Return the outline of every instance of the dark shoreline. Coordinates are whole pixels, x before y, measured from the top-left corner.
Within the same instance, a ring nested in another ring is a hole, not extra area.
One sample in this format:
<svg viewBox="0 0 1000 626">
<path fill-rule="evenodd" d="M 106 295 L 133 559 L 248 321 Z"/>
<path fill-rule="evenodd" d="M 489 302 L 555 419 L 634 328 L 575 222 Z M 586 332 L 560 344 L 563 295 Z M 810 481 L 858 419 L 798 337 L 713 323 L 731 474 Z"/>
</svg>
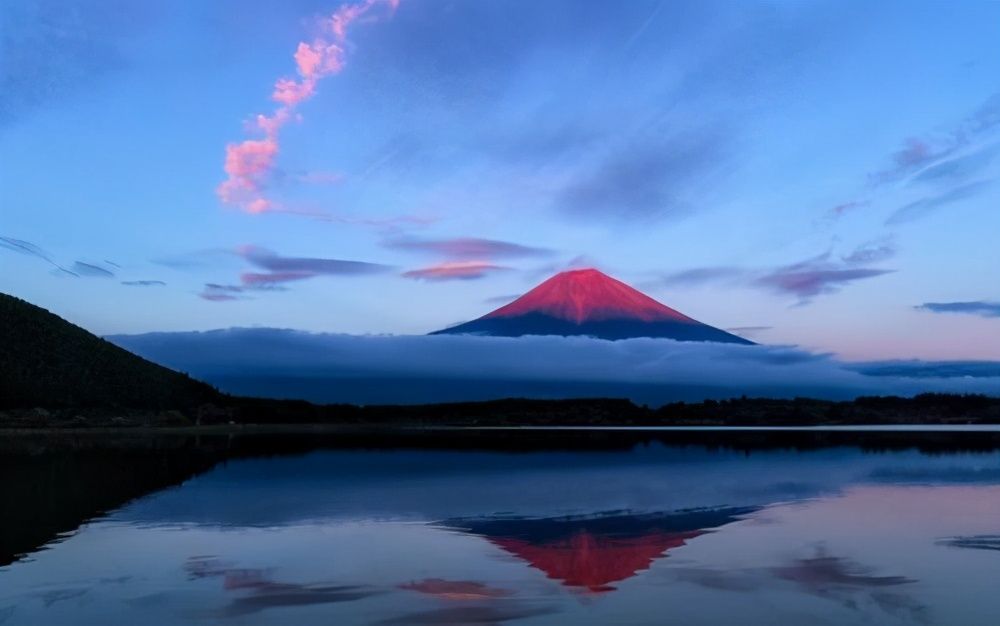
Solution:
<svg viewBox="0 0 1000 626">
<path fill-rule="evenodd" d="M 653 408 L 622 399 L 598 398 L 543 400 L 516 398 L 489 401 L 414 405 L 319 405 L 301 401 L 219 395 L 214 401 L 178 407 L 106 406 L 66 406 L 47 408 L 10 408 L 0 411 L 0 430 L 51 430 L 187 428 L 218 428 L 222 429 L 275 428 L 376 429 L 515 427 L 744 427 L 949 426 L 1000 424 L 1000 398 L 976 395 L 923 394 L 912 397 L 862 397 L 849 401 L 831 401 L 805 398 L 781 399 L 743 397 L 720 401 L 708 400 L 698 403 L 673 403 Z"/>
</svg>

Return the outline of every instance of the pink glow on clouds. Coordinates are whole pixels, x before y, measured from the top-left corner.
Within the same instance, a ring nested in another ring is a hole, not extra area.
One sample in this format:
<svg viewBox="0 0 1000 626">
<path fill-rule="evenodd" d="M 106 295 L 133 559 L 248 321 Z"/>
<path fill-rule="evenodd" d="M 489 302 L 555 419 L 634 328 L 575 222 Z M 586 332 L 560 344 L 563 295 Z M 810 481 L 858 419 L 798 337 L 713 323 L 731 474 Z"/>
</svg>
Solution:
<svg viewBox="0 0 1000 626">
<path fill-rule="evenodd" d="M 264 134 L 264 139 L 249 139 L 227 145 L 224 169 L 228 177 L 217 188 L 217 195 L 223 203 L 237 206 L 249 213 L 261 213 L 280 209 L 277 205 L 265 196 L 265 185 L 274 168 L 279 148 L 279 134 L 282 127 L 291 119 L 295 108 L 315 94 L 318 83 L 323 77 L 339 73 L 345 65 L 347 35 L 351 25 L 377 6 L 385 5 L 391 15 L 398 6 L 400 0 L 364 0 L 358 3 L 342 5 L 328 18 L 318 20 L 322 34 L 311 42 L 300 42 L 293 56 L 300 79 L 281 77 L 274 84 L 272 99 L 282 105 L 270 115 L 258 114 L 255 118 L 254 129 Z"/>
<path fill-rule="evenodd" d="M 460 261 L 458 262 L 447 262 L 404 272 L 402 275 L 407 278 L 436 281 L 451 280 L 467 280 L 483 278 L 490 273 L 509 270 L 511 268 L 481 261 Z"/>
</svg>

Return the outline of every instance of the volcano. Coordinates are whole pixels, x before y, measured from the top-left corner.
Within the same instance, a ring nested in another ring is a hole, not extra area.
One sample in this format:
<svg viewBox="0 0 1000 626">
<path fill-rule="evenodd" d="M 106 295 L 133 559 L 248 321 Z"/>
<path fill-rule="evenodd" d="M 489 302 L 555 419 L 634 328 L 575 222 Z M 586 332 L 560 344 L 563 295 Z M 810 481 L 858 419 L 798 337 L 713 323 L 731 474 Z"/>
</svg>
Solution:
<svg viewBox="0 0 1000 626">
<path fill-rule="evenodd" d="M 644 337 L 667 338 L 682 341 L 700 341 L 749 344 L 753 342 L 700 322 L 664 305 L 635 289 L 595 269 L 581 269 L 559 273 L 510 303 L 472 321 L 437 331 L 430 334 L 466 334 L 514 337 L 528 335 L 590 336 L 610 340 Z"/>
</svg>

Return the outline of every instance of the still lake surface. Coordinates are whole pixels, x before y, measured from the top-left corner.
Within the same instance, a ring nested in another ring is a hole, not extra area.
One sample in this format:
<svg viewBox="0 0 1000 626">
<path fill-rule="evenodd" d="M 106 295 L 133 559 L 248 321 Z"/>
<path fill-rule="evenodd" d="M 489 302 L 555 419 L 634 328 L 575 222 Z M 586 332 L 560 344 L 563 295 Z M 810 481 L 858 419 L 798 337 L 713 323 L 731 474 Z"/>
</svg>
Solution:
<svg viewBox="0 0 1000 626">
<path fill-rule="evenodd" d="M 0 579 L 0 625 L 119 624 L 524 624 L 887 624 L 998 625 L 1000 616 L 1000 447 L 989 433 L 808 434 L 704 433 L 477 433 L 469 442 L 456 435 L 423 435 L 419 440 L 325 436 L 181 437 L 100 442 L 77 436 L 55 444 L 41 439 L 8 437 L 0 459 L 4 510 Z"/>
</svg>

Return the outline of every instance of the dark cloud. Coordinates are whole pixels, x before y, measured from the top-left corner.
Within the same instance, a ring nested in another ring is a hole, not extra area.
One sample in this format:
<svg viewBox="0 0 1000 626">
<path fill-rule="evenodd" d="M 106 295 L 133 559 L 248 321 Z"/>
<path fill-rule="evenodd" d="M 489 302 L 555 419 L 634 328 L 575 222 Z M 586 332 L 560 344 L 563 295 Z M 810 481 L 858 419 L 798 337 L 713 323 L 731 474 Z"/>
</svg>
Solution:
<svg viewBox="0 0 1000 626">
<path fill-rule="evenodd" d="M 72 272 L 79 276 L 86 277 L 111 278 L 115 276 L 114 272 L 98 265 L 80 261 L 76 261 L 71 267 Z"/>
<path fill-rule="evenodd" d="M 252 387 L 287 397 L 296 396 L 324 402 L 418 402 L 474 400 L 516 396 L 555 397 L 627 397 L 654 405 L 673 400 L 731 397 L 740 395 L 782 397 L 807 396 L 836 398 L 885 394 L 911 395 L 918 392 L 935 391 L 998 393 L 1000 377 L 970 379 L 893 376 L 868 376 L 826 354 L 818 354 L 791 347 L 701 343 L 642 338 L 612 342 L 584 337 L 543 336 L 512 338 L 451 335 L 429 336 L 350 336 L 271 329 L 231 329 L 198 333 L 163 333 L 110 337 L 117 344 L 151 360 L 206 379 L 233 393 Z M 239 295 L 220 290 L 217 295 Z"/>
<path fill-rule="evenodd" d="M 1000 316 L 1000 302 L 982 301 L 965 301 L 963 302 L 930 302 L 919 305 L 915 307 L 917 309 L 937 313 L 956 313 L 974 315 L 982 317 L 995 318 Z"/>
<path fill-rule="evenodd" d="M 276 273 L 296 273 L 315 276 L 322 275 L 360 275 L 384 272 L 390 270 L 390 266 L 359 261 L 335 259 L 306 257 L 284 257 L 272 251 L 254 246 L 243 246 L 238 251 L 239 255 L 255 266 Z"/>
<path fill-rule="evenodd" d="M 461 238 L 436 239 L 401 238 L 390 240 L 384 243 L 386 247 L 399 250 L 430 253 L 453 259 L 468 259 L 487 260 L 501 258 L 534 257 L 551 255 L 553 251 L 548 249 L 528 246 L 511 242 L 479 238 L 463 237 Z"/>
<path fill-rule="evenodd" d="M 895 225 L 911 221 L 925 216 L 947 206 L 976 197 L 994 185 L 994 181 L 976 181 L 949 190 L 940 194 L 930 196 L 914 201 L 899 208 L 886 220 L 886 225 Z"/>
<path fill-rule="evenodd" d="M 159 280 L 133 280 L 129 281 L 122 281 L 121 284 L 128 286 L 164 286 L 167 284 L 163 281 Z"/>
<path fill-rule="evenodd" d="M 652 219 L 682 216 L 695 208 L 686 195 L 696 186 L 717 169 L 724 153 L 721 134 L 706 132 L 677 137 L 661 142 L 642 141 L 626 145 L 610 153 L 596 168 L 584 170 L 557 195 L 556 207 L 573 216 L 589 218 L 624 220 L 637 218 Z"/>
</svg>

